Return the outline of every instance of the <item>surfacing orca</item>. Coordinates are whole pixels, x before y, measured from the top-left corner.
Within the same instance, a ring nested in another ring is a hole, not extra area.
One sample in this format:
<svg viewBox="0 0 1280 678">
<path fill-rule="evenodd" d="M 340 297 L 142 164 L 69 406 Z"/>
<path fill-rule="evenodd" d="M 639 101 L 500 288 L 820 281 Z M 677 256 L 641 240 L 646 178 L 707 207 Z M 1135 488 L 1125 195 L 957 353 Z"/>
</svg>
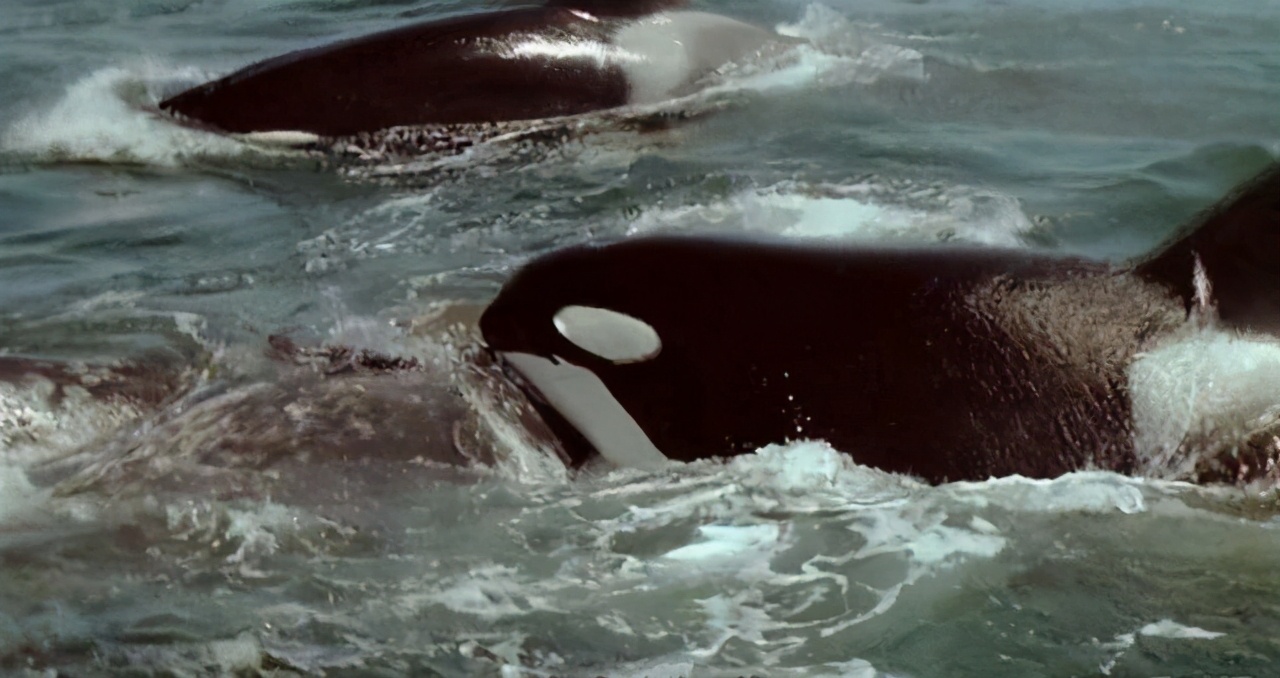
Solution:
<svg viewBox="0 0 1280 678">
<path fill-rule="evenodd" d="M 164 100 L 158 107 L 191 124 L 229 133 L 301 141 L 311 137 L 342 137 L 400 126 L 486 123 L 549 118 L 664 100 L 684 93 L 698 78 L 781 37 L 769 31 L 719 15 L 675 9 L 685 3 L 672 0 L 559 0 L 535 7 L 514 8 L 424 22 L 271 58 Z"/>
<path fill-rule="evenodd" d="M 1280 373 L 1280 168 L 1272 167 L 1202 216 L 1156 254 L 1127 266 L 1021 250 L 836 246 L 735 237 L 653 237 L 566 249 L 532 261 L 510 279 L 479 321 L 484 340 L 516 372 L 579 464 L 597 453 L 618 464 L 655 469 L 666 463 L 740 454 L 792 439 L 824 439 L 862 464 L 938 482 L 1012 475 L 1047 478 L 1087 467 L 1227 482 L 1274 472 L 1280 455 L 1280 380 L 1195 376 L 1243 356 Z"/>
</svg>

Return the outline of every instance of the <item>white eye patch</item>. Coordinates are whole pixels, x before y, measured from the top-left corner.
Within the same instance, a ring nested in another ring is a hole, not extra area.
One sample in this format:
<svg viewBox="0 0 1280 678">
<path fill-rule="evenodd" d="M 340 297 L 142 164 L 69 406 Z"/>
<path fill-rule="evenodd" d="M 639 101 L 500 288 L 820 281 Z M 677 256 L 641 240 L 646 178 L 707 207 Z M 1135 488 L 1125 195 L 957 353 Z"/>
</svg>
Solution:
<svg viewBox="0 0 1280 678">
<path fill-rule="evenodd" d="M 662 346 L 661 340 L 655 329 L 647 323 L 631 316 L 607 309 L 586 306 L 570 305 L 559 310 L 552 320 L 562 336 L 579 348 L 616 364 L 638 363 L 652 359 L 660 353 Z"/>
</svg>

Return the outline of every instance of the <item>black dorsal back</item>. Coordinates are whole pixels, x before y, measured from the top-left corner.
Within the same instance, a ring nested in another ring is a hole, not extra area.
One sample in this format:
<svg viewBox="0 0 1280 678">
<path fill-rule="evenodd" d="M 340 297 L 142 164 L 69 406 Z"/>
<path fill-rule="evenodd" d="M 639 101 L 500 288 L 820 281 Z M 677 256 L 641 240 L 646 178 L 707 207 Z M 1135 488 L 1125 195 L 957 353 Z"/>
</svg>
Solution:
<svg viewBox="0 0 1280 678">
<path fill-rule="evenodd" d="M 1169 243 L 1136 265 L 1135 271 L 1145 278 L 1171 288 L 1191 308 L 1196 302 L 1196 258 L 1202 264 L 1220 320 L 1232 326 L 1280 335 L 1280 162 L 1232 190 L 1224 199 L 1203 212 L 1173 236 Z"/>
</svg>

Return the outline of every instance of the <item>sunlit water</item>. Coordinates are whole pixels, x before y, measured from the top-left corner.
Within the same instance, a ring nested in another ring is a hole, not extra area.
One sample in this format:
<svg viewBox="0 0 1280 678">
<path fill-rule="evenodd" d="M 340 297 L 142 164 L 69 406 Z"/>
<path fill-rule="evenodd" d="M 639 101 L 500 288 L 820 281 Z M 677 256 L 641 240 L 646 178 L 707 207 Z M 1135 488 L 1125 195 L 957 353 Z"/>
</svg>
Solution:
<svg viewBox="0 0 1280 678">
<path fill-rule="evenodd" d="M 337 166 L 179 128 L 140 110 L 183 86 L 291 48 L 481 6 L 464 2 L 6 0 L 0 19 L 0 353 L 97 363 L 159 355 L 174 392 L 157 410 L 112 408 L 74 389 L 56 402 L 40 388 L 0 388 L 0 672 L 16 675 L 647 676 L 1272 676 L 1280 653 L 1280 541 L 1272 496 L 1086 472 L 1051 481 L 1009 479 L 931 487 L 857 466 L 817 440 L 792 443 L 725 463 L 705 462 L 654 474 L 595 467 L 574 475 L 526 440 L 500 399 L 458 376 L 466 332 L 423 329 L 445 300 L 474 310 L 523 259 L 568 243 L 662 231 L 751 231 L 802 237 L 1046 247 L 1120 259 L 1147 251 L 1190 215 L 1280 155 L 1280 6 L 1273 3 L 1109 2 L 714 2 L 703 6 L 811 39 L 797 52 L 733 70 L 685 105 L 718 111 L 661 133 L 620 133 L 603 124 L 552 148 L 520 144 L 388 167 Z M 403 375 L 333 375 L 268 359 L 267 335 L 284 331 L 304 342 L 338 341 L 420 359 L 424 369 Z M 440 462 L 457 448 L 479 460 L 466 470 Z"/>
</svg>

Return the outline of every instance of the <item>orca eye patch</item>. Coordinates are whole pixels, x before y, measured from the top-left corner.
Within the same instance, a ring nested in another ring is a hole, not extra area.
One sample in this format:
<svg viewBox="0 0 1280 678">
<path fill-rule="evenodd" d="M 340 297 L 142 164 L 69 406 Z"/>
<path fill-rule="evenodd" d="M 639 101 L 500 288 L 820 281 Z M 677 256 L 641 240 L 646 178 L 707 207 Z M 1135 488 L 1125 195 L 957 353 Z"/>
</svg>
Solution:
<svg viewBox="0 0 1280 678">
<path fill-rule="evenodd" d="M 641 320 L 619 312 L 595 307 L 572 305 L 561 308 L 555 315 L 553 321 L 560 334 L 577 347 L 594 355 L 617 364 L 637 363 L 652 359 L 660 353 L 662 346 L 661 338 L 653 327 Z"/>
</svg>

